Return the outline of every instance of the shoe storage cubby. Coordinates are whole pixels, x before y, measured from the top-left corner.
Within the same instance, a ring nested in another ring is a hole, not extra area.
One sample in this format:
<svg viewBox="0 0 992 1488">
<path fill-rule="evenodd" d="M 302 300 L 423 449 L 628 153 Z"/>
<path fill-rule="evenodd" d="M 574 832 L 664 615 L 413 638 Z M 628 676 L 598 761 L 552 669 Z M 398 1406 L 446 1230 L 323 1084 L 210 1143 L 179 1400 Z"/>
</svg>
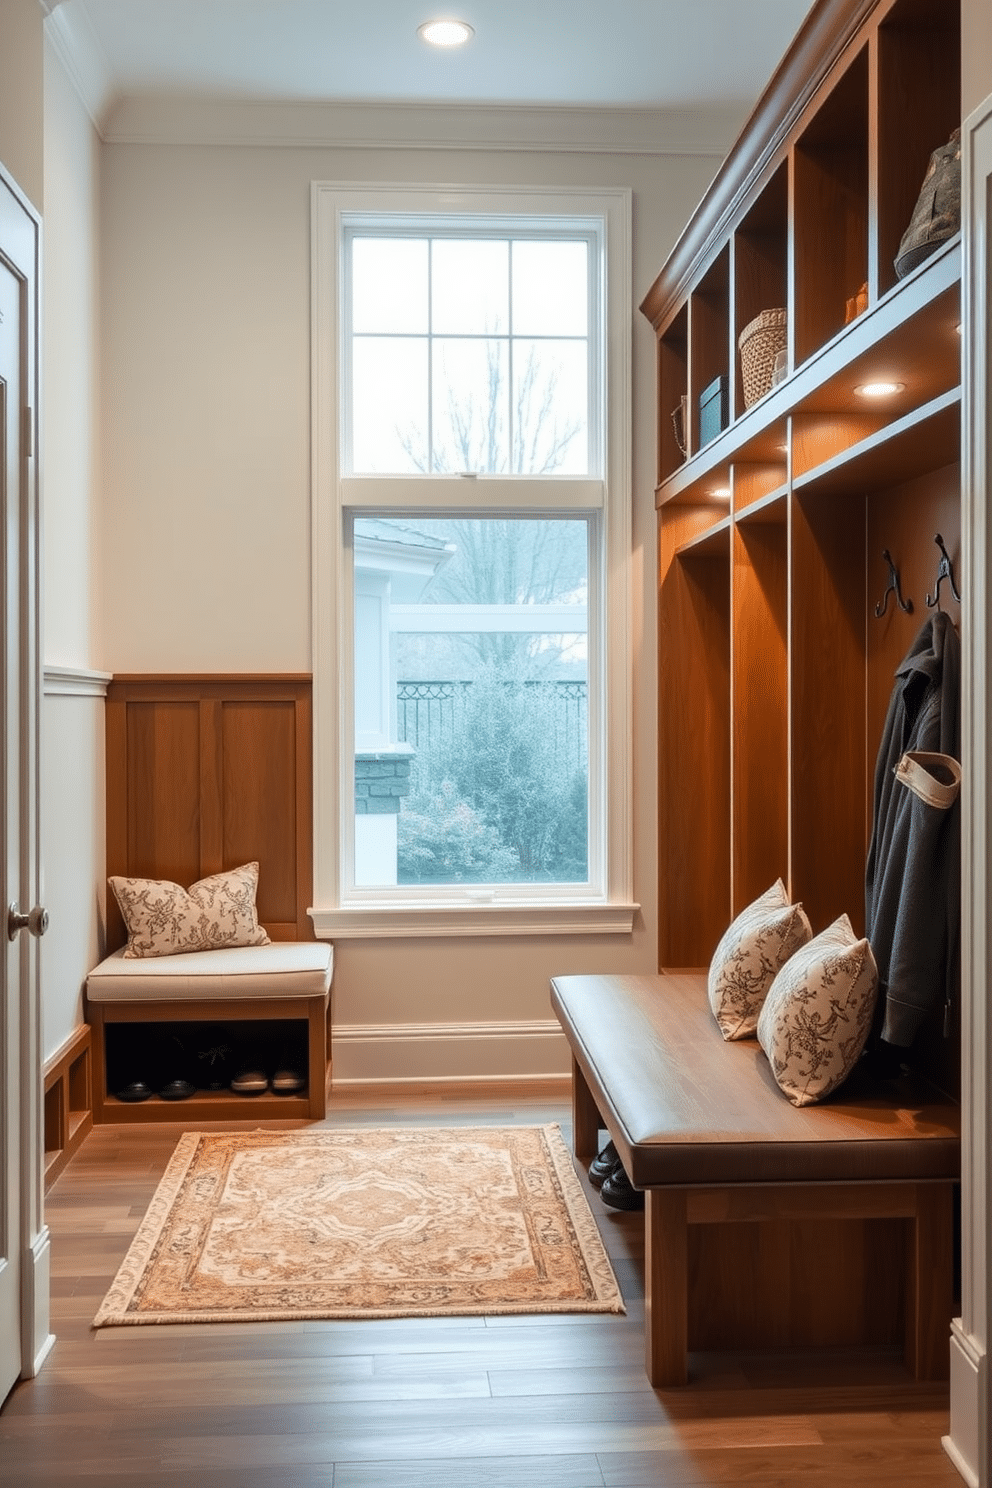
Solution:
<svg viewBox="0 0 992 1488">
<path fill-rule="evenodd" d="M 51 1186 L 80 1146 L 93 1125 L 92 1102 L 91 1036 L 89 1027 L 82 1025 L 45 1065 L 43 1114 L 44 1128 L 44 1178 L 46 1191 Z"/>
<path fill-rule="evenodd" d="M 844 912 L 863 933 L 865 865 L 870 834 L 875 763 L 897 668 L 930 612 L 941 556 L 937 533 L 956 572 L 960 565 L 960 243 L 953 237 L 901 281 L 892 263 L 920 190 L 930 155 L 960 122 L 959 6 L 954 0 L 820 0 L 642 306 L 658 337 L 660 967 L 706 966 L 731 917 L 781 876 L 818 931 Z M 788 369 L 783 381 L 745 409 L 737 348 L 739 333 L 763 309 L 788 310 Z M 698 439 L 700 393 L 721 373 L 730 380 L 729 426 L 705 445 Z M 685 395 L 690 438 L 684 456 L 669 433 L 672 407 Z M 885 552 L 896 567 L 907 611 L 891 595 L 878 615 L 891 572 Z M 937 603 L 959 624 L 960 607 L 944 581 Z M 937 1038 L 944 1085 L 954 1084 L 949 1044 Z M 862 389 L 876 382 L 895 384 L 887 397 L 868 398 Z M 868 293 L 852 315 L 848 304 L 866 282 Z"/>
<path fill-rule="evenodd" d="M 88 1002 L 88 1014 L 92 1039 L 94 1124 L 237 1120 L 322 1119 L 325 1114 L 328 1071 L 327 997 L 310 997 L 172 1002 Z M 305 1079 L 302 1090 L 277 1094 L 270 1085 L 255 1095 L 230 1088 L 233 1076 L 246 1069 L 258 1070 L 270 1078 L 277 1068 L 290 1067 Z M 185 1081 L 195 1089 L 183 1098 L 163 1098 L 162 1091 L 176 1081 Z M 149 1087 L 150 1095 L 140 1100 L 122 1099 L 120 1094 L 137 1081 Z M 222 1075 L 210 1051 L 227 1048 Z"/>
</svg>

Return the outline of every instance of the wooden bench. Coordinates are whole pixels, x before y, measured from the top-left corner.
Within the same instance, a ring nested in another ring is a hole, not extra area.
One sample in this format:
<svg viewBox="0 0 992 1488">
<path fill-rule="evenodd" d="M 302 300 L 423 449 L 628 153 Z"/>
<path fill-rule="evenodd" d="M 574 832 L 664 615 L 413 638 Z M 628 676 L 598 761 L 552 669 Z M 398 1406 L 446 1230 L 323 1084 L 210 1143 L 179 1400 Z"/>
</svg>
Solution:
<svg viewBox="0 0 992 1488">
<path fill-rule="evenodd" d="M 735 1289 L 743 1295 L 742 1314 L 767 1278 L 761 1307 L 780 1314 L 762 1322 L 761 1345 L 811 1342 L 798 1311 L 830 1313 L 817 1341 L 860 1342 L 837 1312 L 846 1299 L 818 1295 L 829 1279 L 850 1291 L 848 1312 L 874 1313 L 876 1298 L 894 1298 L 895 1328 L 901 1327 L 906 1363 L 918 1380 L 947 1377 L 953 1282 L 953 1187 L 960 1170 L 960 1109 L 931 1087 L 907 1090 L 908 1080 L 865 1089 L 856 1074 L 824 1104 L 797 1109 L 781 1093 L 757 1041 L 724 1042 L 707 1003 L 705 974 L 680 972 L 651 976 L 569 976 L 552 979 L 551 1000 L 573 1054 L 573 1138 L 576 1157 L 586 1164 L 596 1153 L 601 1125 L 607 1128 L 634 1186 L 645 1191 L 646 1372 L 653 1386 L 685 1384 L 688 1348 L 750 1342 L 736 1336 Z M 741 1245 L 742 1225 L 770 1236 L 764 1252 Z M 838 1259 L 848 1236 L 863 1249 L 857 1265 Z M 802 1238 L 790 1248 L 780 1240 L 789 1226 Z M 874 1224 L 875 1251 L 862 1248 Z M 722 1247 L 712 1242 L 725 1227 Z"/>
<path fill-rule="evenodd" d="M 325 942 L 273 942 L 268 945 L 223 949 L 155 958 L 124 959 L 121 949 L 104 960 L 86 979 L 85 1015 L 92 1029 L 94 1122 L 202 1121 L 232 1119 L 324 1118 L 328 1070 L 328 1008 L 333 969 L 333 947 Z M 238 1095 L 228 1091 L 201 1091 L 179 1103 L 154 1098 L 135 1104 L 122 1103 L 107 1090 L 106 1027 L 112 1024 L 159 1023 L 258 1023 L 295 1021 L 306 1025 L 307 1087 L 300 1095 Z"/>
</svg>

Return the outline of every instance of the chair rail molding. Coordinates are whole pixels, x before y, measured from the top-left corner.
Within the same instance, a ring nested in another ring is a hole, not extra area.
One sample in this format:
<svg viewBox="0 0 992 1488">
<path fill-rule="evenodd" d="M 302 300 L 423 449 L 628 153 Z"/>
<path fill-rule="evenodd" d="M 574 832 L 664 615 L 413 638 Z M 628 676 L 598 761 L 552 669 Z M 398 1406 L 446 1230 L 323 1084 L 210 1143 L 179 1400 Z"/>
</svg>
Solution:
<svg viewBox="0 0 992 1488">
<path fill-rule="evenodd" d="M 77 696 L 106 697 L 108 685 L 112 679 L 113 673 L 47 663 L 43 667 L 44 696 Z"/>
</svg>

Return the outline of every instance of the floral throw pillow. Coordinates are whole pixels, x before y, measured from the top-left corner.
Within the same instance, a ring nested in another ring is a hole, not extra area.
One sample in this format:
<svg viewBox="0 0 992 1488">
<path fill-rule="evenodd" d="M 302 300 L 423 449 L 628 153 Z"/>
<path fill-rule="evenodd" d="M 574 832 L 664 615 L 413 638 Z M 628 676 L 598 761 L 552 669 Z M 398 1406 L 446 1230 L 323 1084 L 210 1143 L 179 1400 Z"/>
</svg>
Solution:
<svg viewBox="0 0 992 1488">
<path fill-rule="evenodd" d="M 197 881 L 187 891 L 174 882 L 111 876 L 109 882 L 119 905 L 129 935 L 124 958 L 158 957 L 193 951 L 268 944 L 270 938 L 258 922 L 255 904 L 259 869 L 257 861 Z"/>
<path fill-rule="evenodd" d="M 843 915 L 795 954 L 774 979 L 758 1022 L 758 1039 L 770 1062 L 776 1080 L 793 1105 L 800 1107 L 822 1101 L 847 1078 L 860 1056 L 871 1028 L 879 975 L 868 939 L 857 939 L 847 916 Z"/>
<path fill-rule="evenodd" d="M 735 1040 L 753 1036 L 766 995 L 776 974 L 794 952 L 811 938 L 812 929 L 801 905 L 790 904 L 784 883 L 780 880 L 738 915 L 721 939 L 709 967 L 708 992 L 711 1007 L 725 1040 Z"/>
</svg>

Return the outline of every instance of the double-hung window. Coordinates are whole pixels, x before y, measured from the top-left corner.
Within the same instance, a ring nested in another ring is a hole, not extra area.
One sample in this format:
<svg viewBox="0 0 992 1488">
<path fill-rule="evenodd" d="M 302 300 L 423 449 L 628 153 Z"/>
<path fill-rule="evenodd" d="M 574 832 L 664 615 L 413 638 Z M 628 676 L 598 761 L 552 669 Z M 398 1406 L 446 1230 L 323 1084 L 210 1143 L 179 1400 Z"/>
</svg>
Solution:
<svg viewBox="0 0 992 1488">
<path fill-rule="evenodd" d="M 313 196 L 313 573 L 315 733 L 315 926 L 325 935 L 495 934 L 628 930 L 631 924 L 629 567 L 629 201 L 626 194 L 316 185 Z"/>
</svg>

